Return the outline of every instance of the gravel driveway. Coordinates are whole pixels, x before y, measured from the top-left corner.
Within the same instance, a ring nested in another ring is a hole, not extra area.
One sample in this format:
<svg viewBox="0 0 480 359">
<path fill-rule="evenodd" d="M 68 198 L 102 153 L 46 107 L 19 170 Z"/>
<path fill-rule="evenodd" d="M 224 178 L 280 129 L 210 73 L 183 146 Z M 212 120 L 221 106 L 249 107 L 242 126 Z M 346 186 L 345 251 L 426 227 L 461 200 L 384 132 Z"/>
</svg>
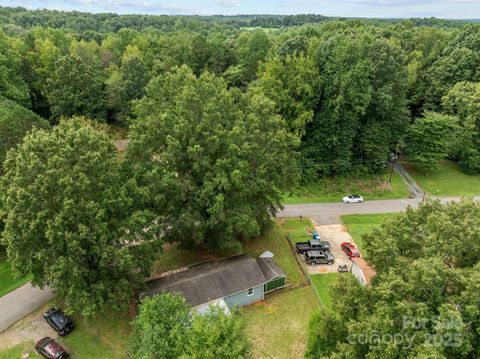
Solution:
<svg viewBox="0 0 480 359">
<path fill-rule="evenodd" d="M 341 248 L 341 243 L 346 242 L 353 242 L 353 241 L 345 226 L 341 224 L 325 225 L 320 225 L 314 224 L 315 229 L 319 234 L 322 240 L 328 241 L 331 247 L 330 251 L 335 258 L 335 263 L 332 265 L 307 265 L 307 267 L 309 274 L 317 274 L 334 273 L 338 272 L 338 266 L 346 264 L 350 270 L 352 262 L 344 253 Z"/>
</svg>

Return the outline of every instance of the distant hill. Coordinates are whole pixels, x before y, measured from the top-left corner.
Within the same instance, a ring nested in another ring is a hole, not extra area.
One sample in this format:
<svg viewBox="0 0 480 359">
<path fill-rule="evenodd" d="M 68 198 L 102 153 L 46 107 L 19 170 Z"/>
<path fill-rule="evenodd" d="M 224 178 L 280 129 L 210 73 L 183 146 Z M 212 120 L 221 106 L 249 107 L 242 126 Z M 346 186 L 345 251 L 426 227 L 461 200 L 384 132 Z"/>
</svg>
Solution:
<svg viewBox="0 0 480 359">
<path fill-rule="evenodd" d="M 353 18 L 328 17 L 316 14 L 282 15 L 259 14 L 228 16 L 224 15 L 202 16 L 136 15 L 120 15 L 113 13 L 91 13 L 74 11 L 68 12 L 52 10 L 30 10 L 20 7 L 0 7 L 0 25 L 7 33 L 16 31 L 18 27 L 26 29 L 37 26 L 66 29 L 77 33 L 92 32 L 104 33 L 116 32 L 123 28 L 129 28 L 139 30 L 150 28 L 166 31 L 171 31 L 181 29 L 195 29 L 200 32 L 214 26 L 221 26 L 233 28 L 259 27 L 264 28 L 276 28 L 296 26 L 318 23 L 334 20 L 349 20 Z M 480 19 L 466 20 L 452 20 L 438 19 L 432 18 L 420 18 L 408 19 L 414 26 L 457 27 L 469 22 L 480 22 Z M 407 19 L 359 19 L 368 22 L 401 22 Z"/>
</svg>

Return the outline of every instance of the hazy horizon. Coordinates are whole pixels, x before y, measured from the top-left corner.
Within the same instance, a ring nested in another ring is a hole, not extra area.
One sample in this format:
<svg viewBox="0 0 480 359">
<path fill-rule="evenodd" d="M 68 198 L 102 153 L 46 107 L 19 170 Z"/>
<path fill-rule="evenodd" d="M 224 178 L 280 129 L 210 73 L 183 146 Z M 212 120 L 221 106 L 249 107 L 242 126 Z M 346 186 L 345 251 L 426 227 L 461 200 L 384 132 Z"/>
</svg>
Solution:
<svg viewBox="0 0 480 359">
<path fill-rule="evenodd" d="M 120 14 L 181 15 L 256 15 L 264 14 L 277 15 L 318 14 L 335 17 L 389 18 L 434 17 L 448 19 L 480 19 L 480 0 L 339 0 L 335 1 L 327 0 L 308 1 L 300 0 L 265 0 L 261 2 L 250 0 L 205 0 L 201 1 L 189 0 L 170 1 L 144 0 L 109 0 L 105 1 L 85 0 L 1 0 L 0 5 L 12 7 L 20 6 L 29 9 L 43 9 L 67 11 L 78 11 L 96 13 L 108 12 Z"/>
</svg>

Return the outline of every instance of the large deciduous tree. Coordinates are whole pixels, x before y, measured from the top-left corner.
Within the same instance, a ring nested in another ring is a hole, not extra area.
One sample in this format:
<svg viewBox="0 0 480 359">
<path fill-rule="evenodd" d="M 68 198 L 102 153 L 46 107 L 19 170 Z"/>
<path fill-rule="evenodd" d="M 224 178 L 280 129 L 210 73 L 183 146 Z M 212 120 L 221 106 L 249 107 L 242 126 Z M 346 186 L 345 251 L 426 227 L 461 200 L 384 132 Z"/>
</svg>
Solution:
<svg viewBox="0 0 480 359">
<path fill-rule="evenodd" d="M 49 285 L 64 299 L 70 311 L 90 315 L 106 308 L 124 308 L 135 288 L 149 272 L 158 244 L 154 219 L 147 211 L 136 211 L 131 191 L 136 190 L 133 181 L 124 180 L 114 146 L 106 135 L 96 130 L 83 119 L 64 120 L 51 131 L 34 130 L 27 135 L 21 145 L 8 153 L 2 185 L 5 189 L 3 196 L 5 227 L 2 239 L 7 246 L 9 259 L 19 276 L 33 274 L 32 284 L 39 286 Z"/>
<path fill-rule="evenodd" d="M 459 82 L 449 91 L 442 101 L 442 106 L 446 112 L 459 118 L 459 128 L 455 138 L 451 154 L 455 160 L 457 160 L 462 167 L 469 172 L 480 172 L 480 83 L 464 82 Z"/>
<path fill-rule="evenodd" d="M 273 57 L 266 62 L 259 73 L 259 79 L 256 85 L 265 95 L 275 102 L 277 111 L 285 120 L 290 130 L 300 137 L 305 135 L 305 130 L 307 123 L 311 122 L 313 118 L 316 105 L 320 96 L 320 89 L 319 85 L 320 75 L 313 59 L 305 55 L 288 55 L 284 60 L 278 56 Z"/>
<path fill-rule="evenodd" d="M 70 53 L 58 59 L 55 65 L 55 70 L 52 76 L 47 82 L 47 99 L 51 106 L 52 117 L 56 120 L 63 116 L 67 117 L 76 115 L 89 117 L 105 121 L 106 117 L 104 85 L 104 73 L 100 61 L 98 45 L 81 42 L 71 46 Z"/>
<path fill-rule="evenodd" d="M 322 41 L 312 41 L 311 49 L 320 74 L 320 97 L 313 121 L 308 124 L 305 136 L 302 141 L 302 159 L 311 175 L 324 174 L 339 174 L 358 169 L 373 172 L 383 168 L 390 152 L 395 148 L 408 126 L 408 120 L 406 94 L 407 88 L 407 75 L 404 64 L 404 53 L 396 43 L 370 33 L 364 29 L 344 30 L 342 24 L 335 23 Z"/>
<path fill-rule="evenodd" d="M 406 138 L 406 155 L 409 160 L 417 164 L 424 169 L 427 173 L 437 166 L 439 161 L 445 158 L 449 152 L 449 147 L 456 131 L 458 124 L 458 118 L 433 112 L 425 112 L 423 117 L 416 119 L 409 129 Z"/>
<path fill-rule="evenodd" d="M 237 239 L 256 236 L 275 213 L 280 205 L 282 194 L 291 184 L 294 176 L 295 137 L 286 130 L 284 119 L 274 113 L 274 104 L 260 93 L 241 93 L 237 90 L 228 90 L 223 80 L 207 72 L 197 78 L 190 69 L 184 66 L 165 76 L 155 79 L 148 85 L 146 97 L 139 101 L 136 108 L 138 119 L 132 126 L 128 154 L 129 160 L 136 163 L 139 180 L 151 193 L 152 205 L 170 226 L 170 239 L 192 244 L 204 243 L 226 249 L 238 246 Z"/>
<path fill-rule="evenodd" d="M 133 332 L 130 342 L 130 354 L 133 359 L 212 359 L 220 358 L 225 359 L 237 359 L 250 357 L 250 345 L 243 322 L 237 313 L 227 314 L 220 307 L 211 307 L 209 312 L 203 316 L 191 311 L 191 307 L 187 304 L 182 296 L 168 293 L 148 298 L 144 298 L 140 304 L 138 317 L 133 321 Z"/>
<path fill-rule="evenodd" d="M 30 107 L 31 104 L 28 91 L 28 87 L 21 75 L 22 61 L 20 55 L 12 45 L 12 41 L 0 28 L 0 96 L 1 96 L 14 101 L 23 106 Z"/>
<path fill-rule="evenodd" d="M 368 232 L 363 238 L 368 261 L 374 266 L 377 273 L 370 286 L 363 287 L 351 276 L 341 276 L 333 288 L 334 310 L 329 313 L 322 313 L 312 318 L 309 342 L 306 358 L 374 358 L 378 359 L 411 358 L 473 359 L 479 357 L 480 323 L 480 240 L 480 205 L 470 200 L 465 200 L 460 203 L 445 205 L 435 202 L 425 204 L 416 210 L 410 209 L 387 220 L 383 225 Z"/>
<path fill-rule="evenodd" d="M 49 126 L 48 122 L 41 118 L 30 110 L 19 105 L 15 102 L 4 98 L 0 96 L 0 175 L 2 172 L 2 165 L 5 159 L 8 150 L 21 142 L 26 133 L 34 127 L 41 128 L 48 128 Z"/>
</svg>

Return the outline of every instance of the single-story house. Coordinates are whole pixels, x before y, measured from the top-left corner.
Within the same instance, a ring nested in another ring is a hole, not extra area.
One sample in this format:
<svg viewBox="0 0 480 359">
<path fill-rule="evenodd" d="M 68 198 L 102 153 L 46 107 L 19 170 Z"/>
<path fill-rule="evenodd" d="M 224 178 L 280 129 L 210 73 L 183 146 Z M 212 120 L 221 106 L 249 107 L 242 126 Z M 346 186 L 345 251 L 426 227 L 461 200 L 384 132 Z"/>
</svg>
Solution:
<svg viewBox="0 0 480 359">
<path fill-rule="evenodd" d="M 352 263 L 351 272 L 355 278 L 359 281 L 361 285 L 366 285 L 370 284 L 371 279 L 375 276 L 375 272 L 362 257 L 351 257 Z"/>
<path fill-rule="evenodd" d="M 207 311 L 210 305 L 218 305 L 225 309 L 247 305 L 264 299 L 266 293 L 285 286 L 286 280 L 286 275 L 273 259 L 273 255 L 268 251 L 256 259 L 244 254 L 237 255 L 219 260 L 206 262 L 190 266 L 146 283 L 148 288 L 141 296 L 152 296 L 164 292 L 179 293 L 183 295 L 193 308 L 201 313 Z"/>
</svg>

